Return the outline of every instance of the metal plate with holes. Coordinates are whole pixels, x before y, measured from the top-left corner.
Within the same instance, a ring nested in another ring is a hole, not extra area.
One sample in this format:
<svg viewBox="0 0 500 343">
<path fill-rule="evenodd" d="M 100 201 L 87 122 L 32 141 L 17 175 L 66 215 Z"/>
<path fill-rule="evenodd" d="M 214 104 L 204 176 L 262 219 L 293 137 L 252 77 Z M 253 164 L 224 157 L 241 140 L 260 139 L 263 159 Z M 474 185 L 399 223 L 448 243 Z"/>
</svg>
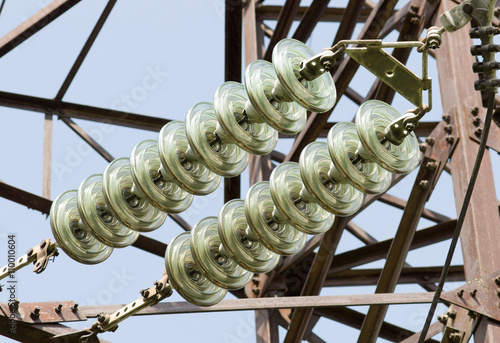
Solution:
<svg viewBox="0 0 500 343">
<path fill-rule="evenodd" d="M 479 107 L 475 112 L 473 106 L 467 109 L 468 116 L 467 116 L 469 137 L 473 140 L 479 143 L 481 139 L 484 129 L 484 123 L 486 115 L 486 109 Z M 487 143 L 488 147 L 500 153 L 500 128 L 495 121 L 492 121 Z"/>
<path fill-rule="evenodd" d="M 389 86 L 395 90 L 416 106 L 421 106 L 422 102 L 422 96 L 423 82 L 418 76 L 409 70 L 399 61 L 381 49 L 369 46 L 365 48 L 347 48 L 346 52 L 349 56 L 362 65 Z"/>
<path fill-rule="evenodd" d="M 442 294 L 441 299 L 491 318 L 496 320 L 500 320 L 500 270 L 486 277 L 474 280 L 454 290 Z"/>
<path fill-rule="evenodd" d="M 16 320 L 31 323 L 49 323 L 87 320 L 87 317 L 80 311 L 73 312 L 71 308 L 76 304 L 72 301 L 61 301 L 59 302 L 51 302 L 29 303 L 20 303 L 17 311 L 13 313 Z M 2 311 L 1 315 L 9 315 L 11 314 L 8 303 L 0 303 L 0 307 Z M 36 308 L 39 308 L 39 312 L 38 316 L 32 314 Z M 62 306 L 60 312 L 56 312 L 56 308 L 61 304 Z"/>
</svg>

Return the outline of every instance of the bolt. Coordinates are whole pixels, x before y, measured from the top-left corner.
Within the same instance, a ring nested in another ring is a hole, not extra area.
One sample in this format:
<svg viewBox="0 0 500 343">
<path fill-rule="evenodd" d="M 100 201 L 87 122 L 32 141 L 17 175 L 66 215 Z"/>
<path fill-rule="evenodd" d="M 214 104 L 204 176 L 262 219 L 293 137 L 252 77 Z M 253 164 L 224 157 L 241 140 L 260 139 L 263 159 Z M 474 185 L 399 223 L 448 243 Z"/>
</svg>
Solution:
<svg viewBox="0 0 500 343">
<path fill-rule="evenodd" d="M 440 323 L 445 324 L 447 323 L 448 316 L 445 314 L 441 315 L 437 315 L 439 316 L 437 318 Z"/>
<path fill-rule="evenodd" d="M 256 288 L 253 288 L 252 290 L 253 294 L 258 295 L 260 294 L 260 289 Z"/>
<path fill-rule="evenodd" d="M 410 20 L 410 22 L 412 25 L 416 25 L 415 26 L 420 24 L 420 18 L 416 17 L 412 17 Z"/>
<path fill-rule="evenodd" d="M 479 108 L 478 107 L 474 107 L 471 111 L 471 113 L 473 116 L 477 116 L 479 112 Z"/>
<path fill-rule="evenodd" d="M 452 127 L 451 125 L 447 125 L 444 127 L 444 131 L 447 133 L 452 133 Z"/>
<path fill-rule="evenodd" d="M 450 333 L 449 337 L 450 341 L 450 342 L 455 343 L 459 343 L 462 337 L 463 336 L 459 333 L 455 332 L 456 333 Z"/>
<path fill-rule="evenodd" d="M 427 149 L 428 145 L 427 143 L 420 143 L 419 146 L 420 151 L 423 153 L 425 153 Z"/>
<path fill-rule="evenodd" d="M 141 296 L 145 297 L 143 298 L 148 298 L 149 294 L 149 290 L 148 289 L 144 289 L 140 291 Z"/>
<path fill-rule="evenodd" d="M 497 289 L 496 292 L 498 297 L 500 297 L 500 289 Z"/>
<path fill-rule="evenodd" d="M 154 285 L 156 286 L 156 290 L 158 291 L 162 291 L 161 290 L 163 287 L 163 283 L 156 281 L 155 280 Z"/>
<path fill-rule="evenodd" d="M 410 7 L 412 11 L 418 13 L 418 12 L 420 8 L 419 6 L 413 5 Z"/>
<path fill-rule="evenodd" d="M 474 132 L 474 134 L 478 137 L 480 137 L 482 134 L 482 128 L 478 127 Z"/>
<path fill-rule="evenodd" d="M 105 314 L 103 313 L 99 313 L 97 316 L 98 321 L 101 323 L 103 323 L 106 319 Z"/>
<path fill-rule="evenodd" d="M 71 307 L 71 311 L 73 312 L 77 312 L 78 311 L 78 307 L 80 305 L 77 303 L 75 303 L 74 306 Z"/>
<path fill-rule="evenodd" d="M 432 137 L 426 137 L 425 141 L 429 146 L 433 146 L 435 142 L 435 139 Z"/>
<path fill-rule="evenodd" d="M 55 308 L 54 309 L 56 313 L 61 313 L 61 311 L 63 306 L 64 305 L 60 304 Z"/>
<path fill-rule="evenodd" d="M 40 308 L 36 307 L 31 313 L 30 316 L 34 319 L 35 319 L 39 318 L 40 314 Z"/>
<path fill-rule="evenodd" d="M 500 276 L 497 276 L 495 279 L 495 283 L 498 285 L 500 285 Z"/>
<path fill-rule="evenodd" d="M 454 310 L 448 310 L 447 313 L 448 311 L 448 315 L 451 319 L 455 319 L 457 314 L 458 313 Z"/>
<path fill-rule="evenodd" d="M 447 123 L 449 123 L 451 120 L 451 116 L 448 114 L 446 114 L 442 116 L 442 119 Z"/>
<path fill-rule="evenodd" d="M 476 297 L 477 291 L 477 289 L 474 289 L 474 290 L 470 292 L 470 294 L 472 297 Z"/>
<path fill-rule="evenodd" d="M 454 140 L 454 137 L 450 135 L 448 135 L 445 137 L 445 141 L 449 144 L 453 144 Z"/>
<path fill-rule="evenodd" d="M 468 314 L 472 319 L 476 319 L 477 317 L 477 313 L 473 311 L 469 310 L 468 313 Z"/>
<path fill-rule="evenodd" d="M 480 120 L 482 119 L 478 116 L 474 118 L 473 123 L 476 127 L 480 125 L 482 120 Z"/>
<path fill-rule="evenodd" d="M 458 290 L 457 295 L 458 297 L 462 298 L 463 294 L 464 294 L 464 290 L 463 289 L 459 291 Z"/>
<path fill-rule="evenodd" d="M 430 182 L 427 180 L 421 180 L 419 184 L 420 187 L 425 190 L 429 188 L 430 186 Z"/>
<path fill-rule="evenodd" d="M 438 164 L 435 162 L 428 162 L 426 166 L 430 171 L 435 171 L 437 168 Z"/>
<path fill-rule="evenodd" d="M 20 301 L 17 299 L 13 299 L 15 300 L 10 303 L 9 304 L 9 309 L 11 313 L 16 312 L 19 307 Z"/>
</svg>

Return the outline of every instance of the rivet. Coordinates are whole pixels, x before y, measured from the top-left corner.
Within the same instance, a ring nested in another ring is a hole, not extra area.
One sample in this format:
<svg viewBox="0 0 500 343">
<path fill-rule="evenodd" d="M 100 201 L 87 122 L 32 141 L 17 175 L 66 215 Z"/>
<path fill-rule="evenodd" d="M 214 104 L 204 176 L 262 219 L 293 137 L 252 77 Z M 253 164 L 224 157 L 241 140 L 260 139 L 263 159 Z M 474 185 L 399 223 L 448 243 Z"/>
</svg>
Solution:
<svg viewBox="0 0 500 343">
<path fill-rule="evenodd" d="M 471 111 L 471 113 L 473 116 L 477 116 L 479 112 L 479 108 L 478 107 L 474 107 Z"/>
<path fill-rule="evenodd" d="M 455 310 L 449 310 L 448 312 L 448 316 L 453 319 L 457 318 L 456 317 L 457 313 Z"/>
<path fill-rule="evenodd" d="M 482 134 L 482 128 L 478 127 L 474 132 L 474 134 L 478 137 L 480 137 Z"/>
<path fill-rule="evenodd" d="M 435 139 L 432 137 L 426 137 L 425 141 L 429 146 L 433 146 L 435 142 Z"/>
<path fill-rule="evenodd" d="M 451 120 L 451 116 L 447 114 L 446 114 L 442 116 L 442 118 L 445 122 L 449 123 Z"/>
<path fill-rule="evenodd" d="M 454 140 L 454 137 L 450 135 L 448 135 L 445 137 L 445 141 L 449 144 L 453 144 Z"/>
<path fill-rule="evenodd" d="M 495 279 L 495 283 L 498 285 L 500 285 L 500 276 L 497 276 Z"/>
<path fill-rule="evenodd" d="M 452 133 L 452 127 L 451 125 L 447 125 L 444 127 L 444 131 L 448 133 Z"/>
<path fill-rule="evenodd" d="M 482 120 L 481 119 L 481 118 L 477 116 L 477 117 L 474 118 L 473 123 L 476 127 L 480 125 Z"/>
</svg>

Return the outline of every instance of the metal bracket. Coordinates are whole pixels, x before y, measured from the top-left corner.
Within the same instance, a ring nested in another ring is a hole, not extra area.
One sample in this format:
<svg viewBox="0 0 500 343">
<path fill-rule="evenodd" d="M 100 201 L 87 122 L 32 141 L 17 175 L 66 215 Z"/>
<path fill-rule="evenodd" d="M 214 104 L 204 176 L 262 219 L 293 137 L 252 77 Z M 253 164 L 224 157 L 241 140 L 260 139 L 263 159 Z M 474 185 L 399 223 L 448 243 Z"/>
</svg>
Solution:
<svg viewBox="0 0 500 343">
<path fill-rule="evenodd" d="M 31 263 L 35 264 L 33 271 L 38 274 L 44 271 L 47 266 L 49 259 L 52 257 L 58 256 L 59 253 L 56 246 L 56 242 L 50 243 L 50 239 L 46 239 L 36 246 L 32 248 L 24 255 L 19 258 L 12 264 L 3 267 L 0 271 L 0 280 L 15 272 Z"/>
<path fill-rule="evenodd" d="M 95 341 L 97 334 L 108 331 L 112 332 L 116 330 L 120 322 L 133 315 L 145 308 L 156 304 L 162 300 L 168 297 L 173 293 L 172 288 L 168 282 L 168 277 L 164 269 L 162 279 L 159 281 L 155 281 L 154 286 L 150 287 L 149 289 L 141 290 L 142 297 L 128 304 L 111 314 L 99 314 L 97 317 L 98 320 L 90 328 L 66 335 L 55 336 L 54 339 L 64 340 L 66 338 L 77 339 L 83 343 L 89 343 Z"/>
<path fill-rule="evenodd" d="M 471 107 L 467 109 L 467 113 L 471 113 L 467 117 L 469 137 L 475 142 L 480 143 L 481 138 L 483 133 L 484 122 L 486 114 L 485 109 L 481 107 Z M 490 129 L 490 133 L 488 137 L 487 146 L 488 147 L 500 153 L 500 127 L 496 125 L 491 125 Z"/>
<path fill-rule="evenodd" d="M 480 318 L 476 313 L 453 305 L 452 304 L 445 314 L 438 316 L 438 320 L 444 325 L 442 343 L 465 343 L 469 341 Z"/>
<path fill-rule="evenodd" d="M 82 321 L 87 320 L 87 317 L 82 313 L 77 310 L 77 305 L 72 301 L 62 301 L 58 302 L 18 303 L 17 302 L 15 308 L 6 303 L 0 303 L 0 307 L 3 313 L 13 319 L 19 321 L 38 324 L 43 323 L 51 323 L 77 321 Z"/>
<path fill-rule="evenodd" d="M 382 81 L 399 93 L 416 106 L 422 107 L 422 94 L 423 90 L 430 90 L 431 86 L 431 80 L 427 79 L 423 80 L 410 70 L 406 66 L 382 49 L 384 46 L 381 40 L 364 41 L 365 47 L 358 46 L 354 47 L 349 47 L 345 49 L 346 54 L 362 65 L 376 76 Z"/>
<path fill-rule="evenodd" d="M 454 290 L 442 294 L 441 299 L 461 307 L 495 320 L 500 322 L 500 270 L 485 277 L 476 279 Z"/>
</svg>

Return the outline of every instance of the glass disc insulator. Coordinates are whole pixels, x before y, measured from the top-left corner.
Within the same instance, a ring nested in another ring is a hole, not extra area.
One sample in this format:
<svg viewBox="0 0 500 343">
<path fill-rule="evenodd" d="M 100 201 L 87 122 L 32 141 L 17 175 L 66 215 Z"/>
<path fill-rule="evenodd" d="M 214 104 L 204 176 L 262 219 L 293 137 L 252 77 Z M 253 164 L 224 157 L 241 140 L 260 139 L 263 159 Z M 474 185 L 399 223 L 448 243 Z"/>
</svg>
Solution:
<svg viewBox="0 0 500 343">
<path fill-rule="evenodd" d="M 50 210 L 50 222 L 52 231 L 57 243 L 65 253 L 75 261 L 86 264 L 97 264 L 107 259 L 113 251 L 113 249 L 99 241 L 88 228 L 82 223 L 80 215 L 77 205 L 77 190 L 70 190 L 59 195 L 54 201 Z"/>
<path fill-rule="evenodd" d="M 173 288 L 186 300 L 198 306 L 211 306 L 220 302 L 225 296 L 227 291 L 209 281 L 199 269 L 193 258 L 190 246 L 190 232 L 185 232 L 177 236 L 168 244 L 165 257 L 166 270 L 169 277 L 169 281 Z"/>
<path fill-rule="evenodd" d="M 115 216 L 106 203 L 103 193 L 102 186 L 102 174 L 94 174 L 83 180 L 78 189 L 78 199 L 77 203 L 79 211 L 85 224 L 100 241 L 112 247 L 119 248 L 128 246 L 134 243 L 139 236 L 139 232 L 131 229 L 126 226 Z"/>
</svg>

